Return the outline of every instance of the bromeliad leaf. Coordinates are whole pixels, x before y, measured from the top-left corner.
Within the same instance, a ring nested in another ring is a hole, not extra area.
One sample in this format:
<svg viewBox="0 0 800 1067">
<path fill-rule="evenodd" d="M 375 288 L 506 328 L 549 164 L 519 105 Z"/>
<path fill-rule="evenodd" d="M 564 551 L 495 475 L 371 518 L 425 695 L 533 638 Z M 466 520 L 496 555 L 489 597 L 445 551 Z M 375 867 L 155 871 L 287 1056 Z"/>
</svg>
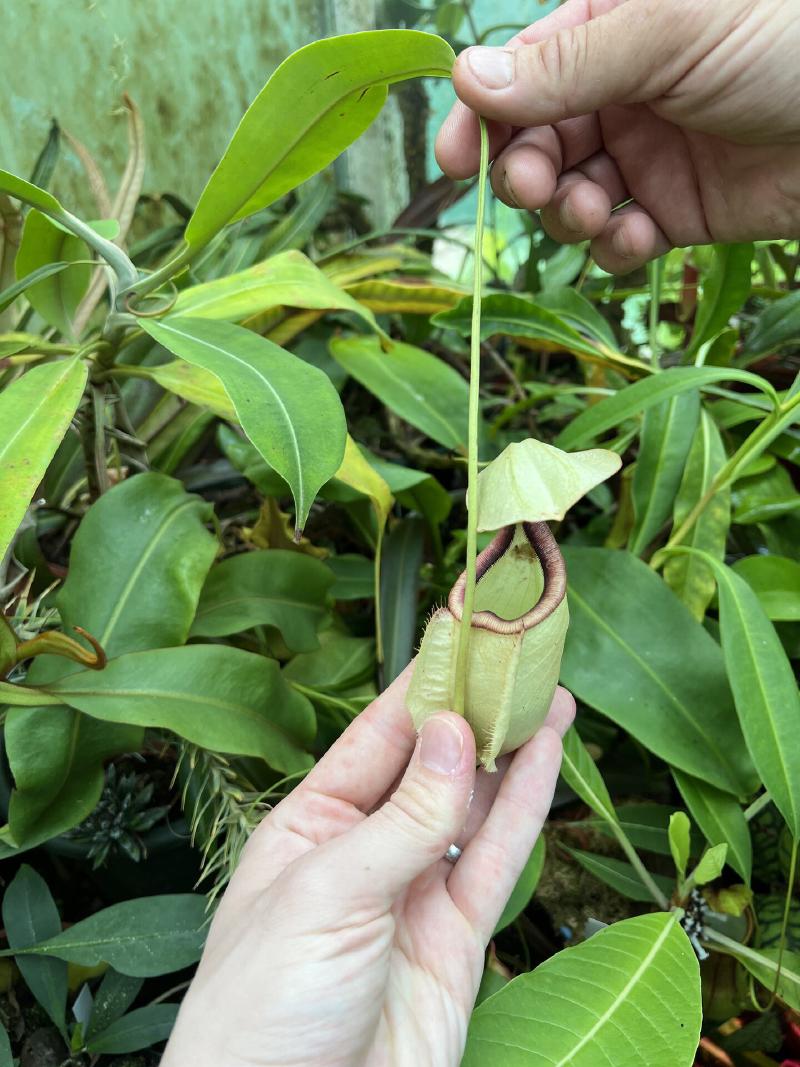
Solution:
<svg viewBox="0 0 800 1067">
<path fill-rule="evenodd" d="M 344 456 L 346 432 L 344 412 L 336 391 L 324 373 L 262 337 L 235 325 L 220 321 L 175 317 L 142 323 L 143 328 L 157 341 L 178 356 L 213 373 L 222 383 L 232 402 L 244 431 L 268 464 L 284 478 L 292 489 L 296 507 L 296 527 L 302 529 L 317 491 L 336 472 Z"/>
<path fill-rule="evenodd" d="M 568 598 L 571 618 L 560 679 L 580 698 L 619 724 L 652 751 L 670 763 L 735 795 L 748 795 L 756 786 L 755 774 L 742 736 L 737 728 L 721 648 L 647 565 L 626 552 L 566 545 L 562 547 L 569 577 Z"/>
<path fill-rule="evenodd" d="M 60 959 L 86 967 L 94 967 L 105 962 L 124 975 L 146 978 L 168 974 L 192 965 L 199 959 L 207 930 L 206 897 L 194 893 L 146 897 L 115 904 L 77 923 L 57 935 L 30 945 L 24 954 L 30 957 L 48 957 Z M 0 956 L 13 955 L 15 950 L 3 950 Z"/>
<path fill-rule="evenodd" d="M 327 166 L 370 125 L 383 106 L 390 84 L 422 75 L 448 77 L 454 60 L 452 48 L 438 36 L 411 30 L 384 30 L 341 36 L 315 42 L 290 55 L 276 70 L 244 116 L 223 157 L 204 190 L 186 230 L 185 239 L 191 248 L 203 247 L 224 226 L 264 208 Z"/>
<path fill-rule="evenodd" d="M 289 773 L 307 768 L 312 761 L 305 751 L 313 739 L 315 728 L 313 710 L 306 700 L 287 686 L 275 660 L 224 645 L 192 645 L 126 654 L 110 661 L 103 671 L 81 671 L 46 686 L 47 690 L 58 694 L 65 703 L 99 720 L 167 729 L 204 748 L 230 754 L 260 757 L 280 772 Z"/>
<path fill-rule="evenodd" d="M 696 957 L 674 914 L 653 914 L 630 919 L 601 930 L 584 943 L 556 954 L 532 972 L 519 976 L 477 1008 L 471 1018 L 463 1067 L 594 1067 L 603 1062 L 619 1067 L 691 1067 L 699 1038 L 701 1018 L 700 974 Z"/>
<path fill-rule="evenodd" d="M 279 630 L 289 648 L 297 652 L 311 651 L 320 647 L 316 632 L 326 616 L 326 599 L 334 577 L 324 564 L 310 556 L 287 550 L 275 549 L 242 553 L 225 560 L 212 569 L 204 586 L 192 628 L 192 636 L 218 637 L 241 632 L 258 625 L 274 626 Z"/>
<path fill-rule="evenodd" d="M 467 438 L 468 383 L 452 367 L 428 352 L 409 344 L 395 343 L 388 352 L 383 352 L 377 339 L 369 337 L 352 337 L 333 340 L 330 347 L 333 356 L 341 366 L 393 412 L 426 435 L 446 448 L 465 451 Z"/>
<path fill-rule="evenodd" d="M 621 456 L 603 448 L 568 454 L 544 442 L 528 439 L 510 445 L 479 474 L 478 481 L 478 531 L 491 531 L 519 523 L 562 519 L 568 509 L 591 489 L 618 471 L 622 463 Z"/>
<path fill-rule="evenodd" d="M 0 561 L 3 558 L 24 516 L 32 497 L 61 441 L 79 404 L 87 376 L 87 365 L 75 358 L 36 366 L 3 390 L 0 399 L 0 426 L 4 432 L 0 444 L 0 468 L 3 473 L 3 489 L 0 495 Z"/>
</svg>

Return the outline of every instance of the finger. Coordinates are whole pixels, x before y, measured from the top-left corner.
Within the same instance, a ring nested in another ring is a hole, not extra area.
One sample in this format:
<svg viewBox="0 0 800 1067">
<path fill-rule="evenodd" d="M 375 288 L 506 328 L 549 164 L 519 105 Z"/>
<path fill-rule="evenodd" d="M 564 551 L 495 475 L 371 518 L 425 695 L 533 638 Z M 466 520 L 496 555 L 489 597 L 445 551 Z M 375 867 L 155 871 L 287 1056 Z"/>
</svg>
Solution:
<svg viewBox="0 0 800 1067">
<path fill-rule="evenodd" d="M 541 213 L 542 224 L 548 234 L 560 243 L 574 243 L 594 238 L 602 233 L 608 224 L 613 208 L 629 198 L 629 194 L 615 161 L 605 152 L 597 154 L 584 162 L 580 167 L 562 174 L 558 181 L 556 191 Z"/>
<path fill-rule="evenodd" d="M 601 268 L 613 274 L 623 275 L 641 267 L 646 263 L 668 252 L 673 246 L 651 215 L 635 202 L 624 206 L 612 214 L 610 221 L 601 234 L 592 241 L 591 254 Z"/>
<path fill-rule="evenodd" d="M 476 174 L 479 167 L 480 153 L 480 141 L 477 115 L 457 100 L 437 134 L 435 145 L 435 154 L 437 162 L 444 173 L 455 180 L 463 180 Z M 487 126 L 490 158 L 494 158 L 509 140 L 513 131 L 509 124 L 489 122 Z"/>
<path fill-rule="evenodd" d="M 425 722 L 408 769 L 397 790 L 386 804 L 349 832 L 330 842 L 318 851 L 337 871 L 339 891 L 364 907 L 370 902 L 383 906 L 391 904 L 412 881 L 436 862 L 460 833 L 466 821 L 468 804 L 475 780 L 475 741 L 466 720 L 451 712 L 441 712 Z"/>
<path fill-rule="evenodd" d="M 544 725 L 534 737 L 516 753 L 491 810 L 480 830 L 466 848 L 450 874 L 447 885 L 451 898 L 482 940 L 487 942 L 529 856 L 549 812 L 561 762 L 561 729 L 567 728 L 574 713 L 574 701 L 563 689 L 558 694 L 557 729 Z"/>
<path fill-rule="evenodd" d="M 666 92 L 689 68 L 686 54 L 703 54 L 693 47 L 698 36 L 696 23 L 691 22 L 692 5 L 665 5 L 659 0 L 628 0 L 597 16 L 548 32 L 540 39 L 504 48 L 474 46 L 459 54 L 452 74 L 457 95 L 469 108 L 488 118 L 518 126 L 542 126 L 595 111 L 609 104 L 648 101 Z"/>
</svg>

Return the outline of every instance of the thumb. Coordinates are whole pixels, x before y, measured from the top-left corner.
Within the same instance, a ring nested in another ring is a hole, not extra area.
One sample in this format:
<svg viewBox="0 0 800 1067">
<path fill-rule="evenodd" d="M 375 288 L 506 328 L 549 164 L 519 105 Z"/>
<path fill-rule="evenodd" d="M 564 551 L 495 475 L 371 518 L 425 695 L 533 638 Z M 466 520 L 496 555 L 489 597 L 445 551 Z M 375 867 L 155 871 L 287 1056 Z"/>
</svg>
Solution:
<svg viewBox="0 0 800 1067">
<path fill-rule="evenodd" d="M 353 829 L 332 842 L 332 859 L 347 884 L 338 887 L 353 898 L 378 898 L 382 904 L 390 903 L 420 874 L 441 858 L 463 829 L 475 778 L 475 742 L 469 726 L 463 718 L 451 712 L 443 712 L 432 717 L 424 723 L 408 768 L 398 788 L 384 805 Z"/>
<path fill-rule="evenodd" d="M 693 27 L 686 16 L 690 6 L 682 0 L 627 0 L 605 14 L 558 30 L 535 43 L 519 44 L 509 48 L 471 47 L 460 54 L 453 71 L 454 88 L 464 104 L 485 117 L 522 127 L 546 125 L 596 111 L 603 106 L 648 101 L 662 95 L 687 70 L 687 56 L 702 33 L 697 23 L 701 16 L 697 4 L 691 5 L 696 15 Z"/>
</svg>

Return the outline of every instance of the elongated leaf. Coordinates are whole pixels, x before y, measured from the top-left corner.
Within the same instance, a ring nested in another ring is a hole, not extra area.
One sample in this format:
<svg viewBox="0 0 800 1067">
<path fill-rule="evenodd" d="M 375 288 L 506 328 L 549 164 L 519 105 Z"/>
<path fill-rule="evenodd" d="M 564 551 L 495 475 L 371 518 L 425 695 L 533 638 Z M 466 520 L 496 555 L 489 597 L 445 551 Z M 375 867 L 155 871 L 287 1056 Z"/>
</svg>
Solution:
<svg viewBox="0 0 800 1067">
<path fill-rule="evenodd" d="M 632 497 L 634 512 L 634 524 L 629 543 L 630 550 L 639 556 L 657 535 L 670 515 L 694 438 L 700 414 L 700 392 L 687 392 L 673 397 L 648 409 L 643 420 L 639 451 L 632 482 Z"/>
<path fill-rule="evenodd" d="M 774 621 L 800 621 L 800 562 L 784 557 L 771 555 L 752 555 L 736 561 L 733 565 L 733 570 L 745 580 L 755 593 L 767 617 Z"/>
<path fill-rule="evenodd" d="M 647 802 L 634 802 L 621 804 L 617 809 L 619 823 L 628 838 L 635 848 L 667 856 L 671 854 L 668 838 L 668 827 L 669 819 L 674 809 L 669 805 Z M 599 819 L 591 819 L 588 823 L 608 837 L 615 836 L 608 824 Z M 692 854 L 699 855 L 703 844 L 702 838 L 696 831 L 691 834 L 691 846 Z"/>
<path fill-rule="evenodd" d="M 82 671 L 50 684 L 49 691 L 59 694 L 64 702 L 90 716 L 107 721 L 168 729 L 192 742 L 215 751 L 260 757 L 278 770 L 288 773 L 307 767 L 311 760 L 303 750 L 313 739 L 315 727 L 312 709 L 306 700 L 286 686 L 276 661 L 231 647 L 212 645 L 191 645 L 185 647 L 130 653 L 111 660 L 103 671 Z"/>
<path fill-rule="evenodd" d="M 395 525 L 385 541 L 381 575 L 381 600 L 384 646 L 384 674 L 387 683 L 395 678 L 411 660 L 418 634 L 418 600 L 425 527 L 424 521 L 410 515 Z"/>
<path fill-rule="evenodd" d="M 279 66 L 245 114 L 222 159 L 203 192 L 184 235 L 189 245 L 196 248 L 207 243 L 222 227 L 270 204 L 328 165 L 369 126 L 384 105 L 388 84 L 423 75 L 448 76 L 455 56 L 448 44 L 434 35 L 408 30 L 383 30 L 319 40 L 295 52 Z"/>
<path fill-rule="evenodd" d="M 0 312 L 5 310 L 21 295 L 37 283 L 63 271 L 72 265 L 66 262 L 50 262 L 34 270 L 0 292 Z"/>
<path fill-rule="evenodd" d="M 727 861 L 741 876 L 746 884 L 750 884 L 752 865 L 752 847 L 749 827 L 740 804 L 730 794 L 720 791 L 707 783 L 674 768 L 672 772 L 679 790 L 692 816 L 708 842 L 712 846 L 724 843 L 728 846 Z"/>
<path fill-rule="evenodd" d="M 33 206 L 42 211 L 58 215 L 64 214 L 64 209 L 57 199 L 48 192 L 25 180 L 5 170 L 0 170 L 0 191 L 7 193 L 25 203 Z"/>
<path fill-rule="evenodd" d="M 450 513 L 452 506 L 451 497 L 438 480 L 429 473 L 382 460 L 369 453 L 367 457 L 370 464 L 385 482 L 400 504 L 410 510 L 417 510 L 427 519 L 431 526 L 435 526 L 445 521 Z"/>
<path fill-rule="evenodd" d="M 200 366 L 180 360 L 141 369 L 146 375 L 166 390 L 194 404 L 208 409 L 222 418 L 235 423 L 237 419 L 236 411 L 220 380 L 216 375 Z"/>
<path fill-rule="evenodd" d="M 143 979 L 123 975 L 113 969 L 108 969 L 94 996 L 91 1015 L 85 1033 L 88 1039 L 100 1033 L 122 1016 L 137 996 L 143 984 Z"/>
<path fill-rule="evenodd" d="M 61 921 L 58 911 L 44 879 L 29 866 L 23 864 L 5 892 L 2 905 L 3 922 L 9 946 L 13 950 L 57 935 L 61 930 Z M 67 966 L 62 960 L 30 958 L 20 955 L 17 964 L 28 987 L 62 1035 L 66 1038 Z"/>
<path fill-rule="evenodd" d="M 691 1067 L 699 1038 L 701 1018 L 700 975 L 696 957 L 674 914 L 654 914 L 626 920 L 598 932 L 583 944 L 558 953 L 530 973 L 519 976 L 476 1009 L 472 1017 L 462 1067 L 599 1067 L 600 1063 L 620 1067 Z"/>
<path fill-rule="evenodd" d="M 800 696 L 791 666 L 778 636 L 753 591 L 745 580 L 724 564 L 704 554 L 705 561 L 712 567 L 718 584 L 722 648 L 740 722 L 750 753 L 764 785 L 771 795 L 794 837 L 800 837 L 800 766 L 793 755 L 796 744 L 797 725 L 800 720 Z"/>
<path fill-rule="evenodd" d="M 462 287 L 439 281 L 391 278 L 392 279 L 373 279 L 360 282 L 348 286 L 347 290 L 350 296 L 375 312 L 384 313 L 431 314 L 448 309 L 454 306 L 464 297 L 466 290 Z"/>
<path fill-rule="evenodd" d="M 577 696 L 619 724 L 660 757 L 682 769 L 736 795 L 747 795 L 755 786 L 755 777 L 742 735 L 738 729 L 720 647 L 649 567 L 630 554 L 606 549 L 563 546 L 569 579 L 570 624 L 560 678 Z"/>
<path fill-rule="evenodd" d="M 613 351 L 617 350 L 618 345 L 610 324 L 593 303 L 575 289 L 570 287 L 550 289 L 536 293 L 535 303 L 540 307 L 550 311 L 579 332 Z"/>
<path fill-rule="evenodd" d="M 335 556 L 327 560 L 327 565 L 336 578 L 331 590 L 331 596 L 336 600 L 346 600 L 368 598 L 374 597 L 375 586 L 373 561 L 366 557 L 351 553 Z"/>
<path fill-rule="evenodd" d="M 275 626 L 280 632 L 289 648 L 297 652 L 309 651 L 320 647 L 316 632 L 326 615 L 326 598 L 333 581 L 332 576 L 323 563 L 307 555 L 287 550 L 274 549 L 244 553 L 230 558 L 213 567 L 204 586 L 192 628 L 192 635 L 217 637 L 240 632 L 257 625 Z"/>
<path fill-rule="evenodd" d="M 761 356 L 777 350 L 800 339 L 800 292 L 794 291 L 788 293 L 761 312 L 746 340 L 743 354 L 751 361 Z"/>
<path fill-rule="evenodd" d="M 614 395 L 603 399 L 580 414 L 559 435 L 555 442 L 558 447 L 568 450 L 584 447 L 601 434 L 619 425 L 625 420 L 642 413 L 654 405 L 681 393 L 698 389 L 724 381 L 740 381 L 764 392 L 774 401 L 774 391 L 766 380 L 747 371 L 717 367 L 676 367 L 633 383 Z"/>
<path fill-rule="evenodd" d="M 713 264 L 703 279 L 701 298 L 699 302 L 692 339 L 686 353 L 687 359 L 691 358 L 704 343 L 710 340 L 726 326 L 731 316 L 741 309 L 750 294 L 751 279 L 750 266 L 754 251 L 753 243 L 718 245 L 713 246 Z"/>
<path fill-rule="evenodd" d="M 692 873 L 692 877 L 696 885 L 702 886 L 716 880 L 720 875 L 725 865 L 728 846 L 725 842 L 709 848 L 703 855 Z"/>
<path fill-rule="evenodd" d="M 606 786 L 597 767 L 575 728 L 571 727 L 564 736 L 561 774 L 566 782 L 573 790 L 591 809 L 608 823 L 619 824 L 619 820 Z"/>
<path fill-rule="evenodd" d="M 341 366 L 384 404 L 407 422 L 446 448 L 466 451 L 468 399 L 468 383 L 450 366 L 431 354 L 412 345 L 397 343 L 387 352 L 383 352 L 377 339 L 368 337 L 353 337 L 333 340 L 330 347 L 332 355 Z"/>
<path fill-rule="evenodd" d="M 779 948 L 753 948 L 742 945 L 734 947 L 735 943 L 729 942 L 726 946 L 726 952 L 735 957 L 770 993 L 775 986 L 777 977 L 777 996 L 795 1011 L 800 1011 L 800 953 L 785 949 L 782 954 Z M 778 977 L 778 961 L 780 957 L 780 976 Z"/>
<path fill-rule="evenodd" d="M 684 879 L 690 855 L 690 823 L 686 814 L 680 810 L 673 813 L 670 820 L 668 833 L 671 853 L 677 872 Z"/>
<path fill-rule="evenodd" d="M 329 629 L 322 634 L 321 647 L 315 651 L 294 656 L 283 670 L 284 679 L 329 692 L 334 692 L 349 689 L 369 679 L 375 671 L 375 643 L 371 639 L 353 637 Z"/>
<path fill-rule="evenodd" d="M 493 936 L 513 923 L 529 903 L 535 891 L 543 870 L 546 856 L 545 838 L 540 836 L 537 841 L 496 926 Z"/>
<path fill-rule="evenodd" d="M 708 412 L 702 409 L 696 433 L 692 442 L 682 480 L 675 501 L 673 523 L 675 529 L 683 522 L 697 502 L 705 495 L 715 477 L 726 461 L 726 454 L 720 433 Z M 713 574 L 700 557 L 693 555 L 675 555 L 668 558 L 664 568 L 664 579 L 698 621 L 702 620 L 716 589 Z M 700 549 L 720 559 L 724 556 L 730 520 L 730 490 L 726 488 L 716 493 L 692 527 L 683 544 Z"/>
<path fill-rule="evenodd" d="M 0 494 L 0 561 L 3 558 L 25 514 L 33 494 L 68 427 L 79 403 L 87 377 L 87 365 L 74 358 L 35 367 L 0 392 L 0 426 L 2 430 L 0 441 L 0 470 L 2 474 L 2 490 Z"/>
<path fill-rule="evenodd" d="M 336 474 L 336 479 L 370 499 L 374 510 L 380 537 L 394 502 L 389 486 L 381 475 L 370 463 L 354 440 L 348 435 L 343 462 Z"/>
<path fill-rule="evenodd" d="M 183 644 L 187 638 L 205 576 L 213 560 L 217 545 L 202 524 L 212 514 L 209 504 L 185 492 L 179 482 L 158 474 L 142 474 L 121 483 L 102 496 L 86 513 L 73 540 L 68 577 L 57 600 L 66 633 L 78 624 L 97 638 L 111 658 L 125 651 Z M 141 728 L 98 722 L 69 708 L 13 709 L 7 714 L 5 729 L 6 746 L 17 787 L 10 804 L 10 825 L 17 844 L 28 848 L 79 823 L 97 803 L 103 785 L 103 761 L 118 753 L 137 749 L 141 742 Z M 39 685 L 67 674 L 75 666 L 53 656 L 37 658 L 28 675 L 28 684 Z"/>
<path fill-rule="evenodd" d="M 135 1052 L 167 1039 L 172 1031 L 179 1008 L 178 1004 L 161 1003 L 148 1005 L 133 1011 L 112 1023 L 103 1031 L 93 1036 L 87 1043 L 88 1049 L 93 1055 Z"/>
<path fill-rule="evenodd" d="M 325 374 L 277 346 L 245 329 L 225 322 L 185 318 L 169 318 L 156 322 L 144 322 L 144 327 L 156 340 L 178 356 L 213 373 L 222 383 L 232 401 L 244 431 L 263 457 L 290 484 L 296 505 L 296 525 L 301 530 L 318 489 L 339 469 L 344 453 L 346 432 L 345 416 L 338 395 Z"/>
<path fill-rule="evenodd" d="M 567 848 L 568 852 L 584 869 L 628 899 L 652 904 L 653 898 L 650 891 L 644 884 L 634 868 L 629 862 L 612 857 L 575 849 Z M 663 876 L 650 874 L 668 899 L 674 889 L 674 882 Z"/>
<path fill-rule="evenodd" d="M 207 930 L 206 897 L 194 894 L 176 894 L 131 900 L 110 906 L 73 925 L 57 935 L 27 947 L 25 953 L 29 956 L 53 957 L 86 967 L 94 967 L 105 961 L 121 974 L 144 978 L 168 974 L 192 965 L 199 959 Z M 4 950 L 0 956 L 12 955 L 12 950 Z"/>
<path fill-rule="evenodd" d="M 242 271 L 182 290 L 179 294 L 174 307 L 174 314 L 196 318 L 222 319 L 237 322 L 270 309 L 286 305 L 297 308 L 342 310 L 354 313 L 379 333 L 373 313 L 334 283 L 302 252 L 289 250 L 254 265 Z"/>
</svg>

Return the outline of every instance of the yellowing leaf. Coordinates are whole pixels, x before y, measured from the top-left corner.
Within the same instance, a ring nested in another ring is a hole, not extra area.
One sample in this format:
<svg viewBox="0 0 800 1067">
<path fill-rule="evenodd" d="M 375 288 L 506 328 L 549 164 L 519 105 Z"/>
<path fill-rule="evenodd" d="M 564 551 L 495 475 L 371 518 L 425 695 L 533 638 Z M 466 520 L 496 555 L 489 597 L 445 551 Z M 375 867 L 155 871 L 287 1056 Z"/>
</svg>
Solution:
<svg viewBox="0 0 800 1067">
<path fill-rule="evenodd" d="M 346 288 L 350 296 L 374 312 L 383 313 L 392 313 L 431 314 L 452 308 L 464 297 L 465 289 L 449 284 L 413 279 L 376 279 L 358 282 Z"/>
<path fill-rule="evenodd" d="M 393 497 L 387 483 L 365 458 L 354 440 L 348 434 L 342 464 L 334 477 L 369 498 L 375 511 L 380 531 L 384 527 L 393 503 Z"/>
<path fill-rule="evenodd" d="M 588 491 L 618 471 L 621 465 L 620 455 L 604 449 L 592 449 L 571 454 L 532 438 L 521 442 L 511 444 L 481 472 L 478 478 L 478 531 L 489 531 L 518 523 L 562 519 L 569 508 Z"/>
</svg>

